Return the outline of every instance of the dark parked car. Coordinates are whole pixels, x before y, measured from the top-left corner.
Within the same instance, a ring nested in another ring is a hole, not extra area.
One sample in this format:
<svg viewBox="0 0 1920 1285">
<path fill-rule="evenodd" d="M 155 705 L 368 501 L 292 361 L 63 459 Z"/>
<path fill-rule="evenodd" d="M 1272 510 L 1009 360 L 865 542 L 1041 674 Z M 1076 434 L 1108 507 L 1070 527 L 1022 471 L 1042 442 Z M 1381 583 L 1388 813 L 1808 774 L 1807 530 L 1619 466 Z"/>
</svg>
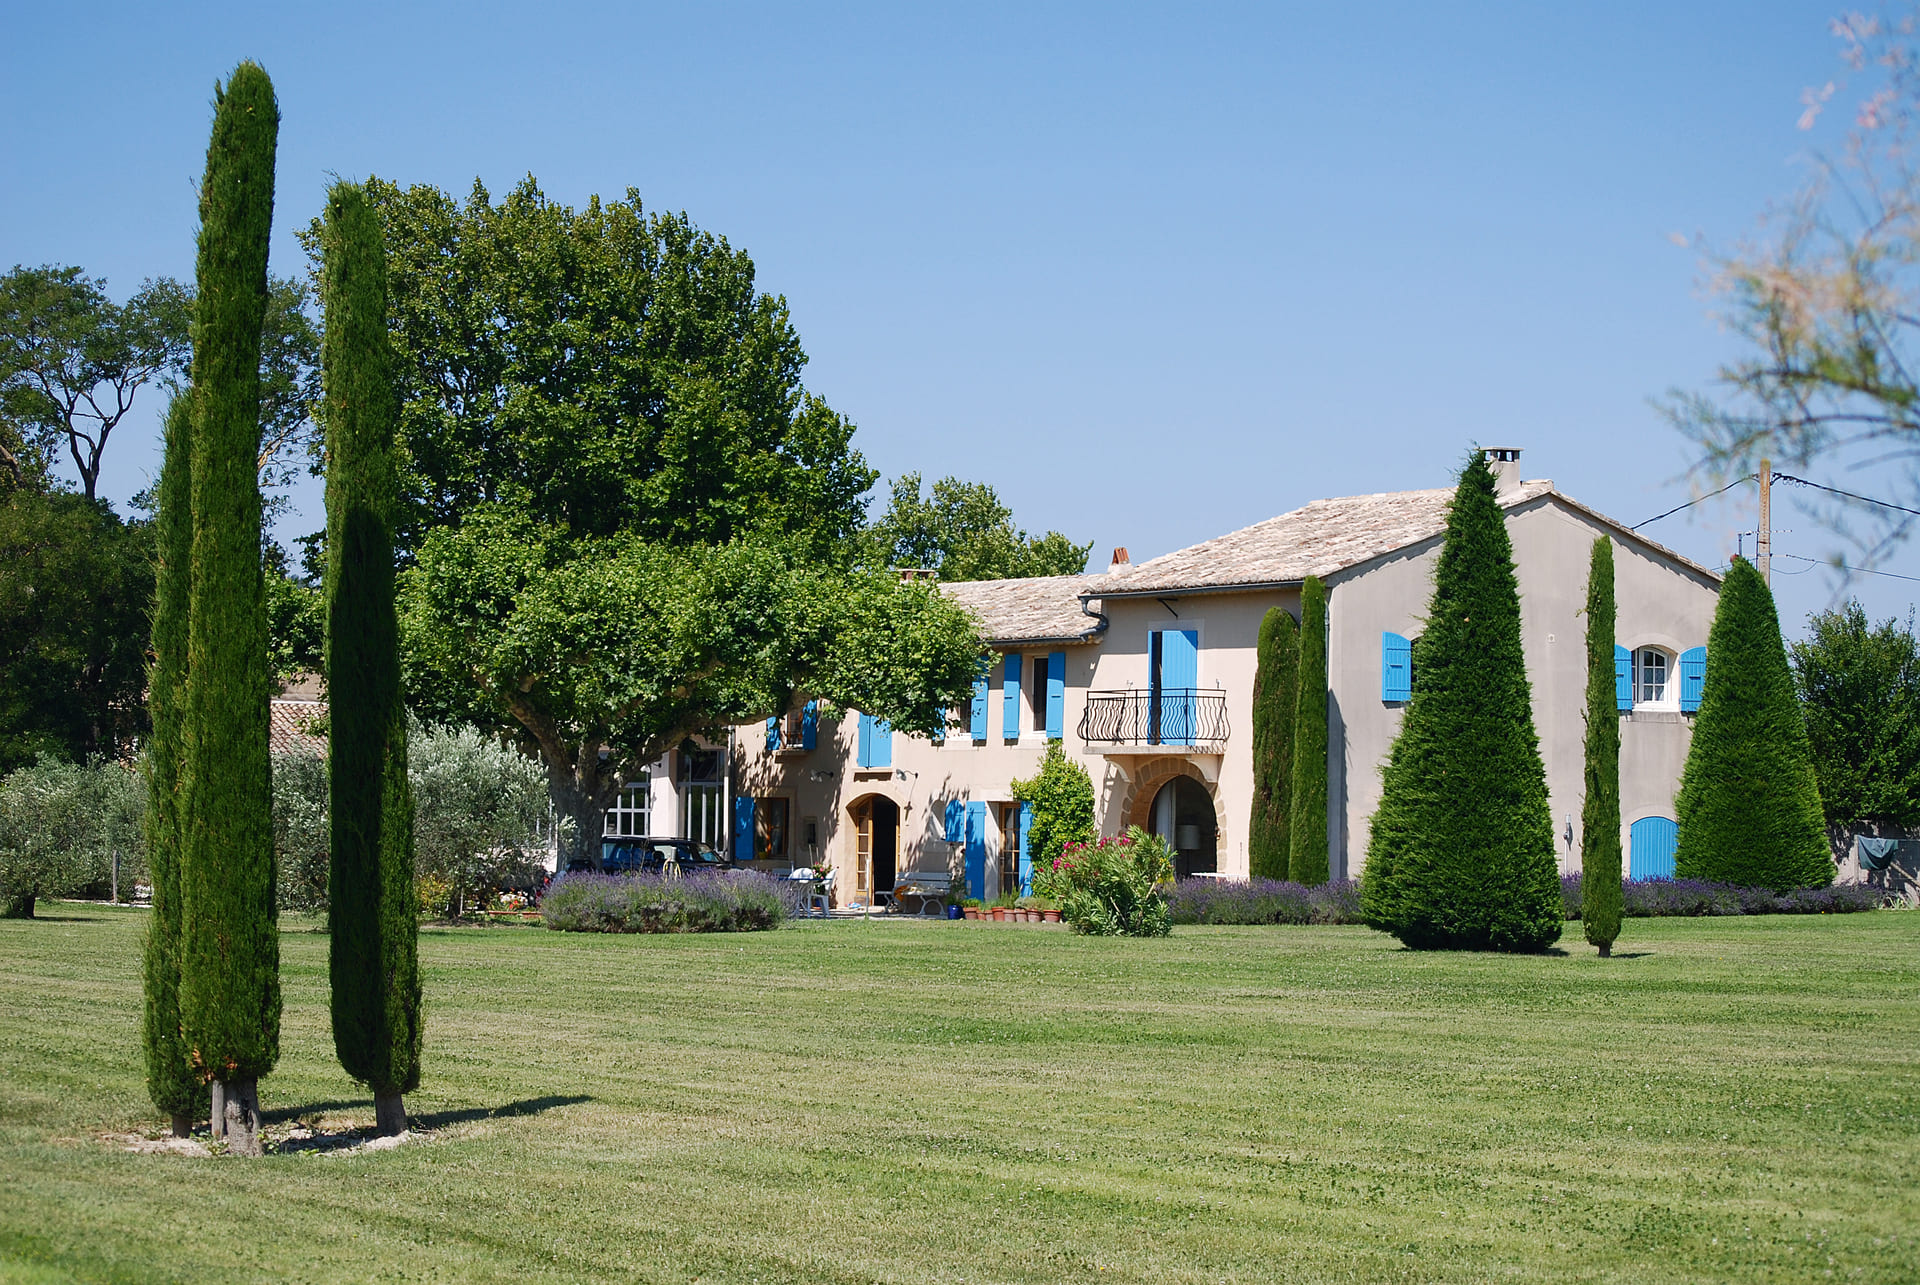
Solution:
<svg viewBox="0 0 1920 1285">
<path fill-rule="evenodd" d="M 699 870 L 716 871 L 733 869 L 733 863 L 708 845 L 689 839 L 666 837 L 637 837 L 602 840 L 602 867 L 607 873 L 662 872 L 669 861 L 675 862 L 682 874 Z M 569 863 L 569 871 L 586 867 L 584 862 Z"/>
</svg>

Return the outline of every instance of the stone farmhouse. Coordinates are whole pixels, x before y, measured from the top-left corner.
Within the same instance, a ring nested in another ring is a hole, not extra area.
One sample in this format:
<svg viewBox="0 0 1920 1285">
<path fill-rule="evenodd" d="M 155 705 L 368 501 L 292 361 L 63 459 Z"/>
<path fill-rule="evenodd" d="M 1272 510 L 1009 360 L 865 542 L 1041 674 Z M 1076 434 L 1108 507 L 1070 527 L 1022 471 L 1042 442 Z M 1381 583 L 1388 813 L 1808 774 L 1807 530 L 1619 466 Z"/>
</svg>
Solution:
<svg viewBox="0 0 1920 1285">
<path fill-rule="evenodd" d="M 1271 606 L 1298 614 L 1301 580 L 1311 573 L 1329 585 L 1329 849 L 1335 878 L 1361 874 L 1384 762 L 1410 693 L 1410 642 L 1420 634 L 1452 488 L 1324 499 L 1235 532 L 1133 566 L 1120 550 L 1105 574 L 942 585 L 978 616 L 991 651 L 989 672 L 940 742 L 907 737 L 856 711 L 831 722 L 806 707 L 669 755 L 608 814 L 609 834 L 676 833 L 705 839 L 762 868 L 833 866 L 841 904 L 875 904 L 905 870 L 963 870 L 970 895 L 991 898 L 1028 883 L 1025 825 L 1009 783 L 1035 773 L 1050 739 L 1087 767 L 1095 786 L 1097 828 L 1107 836 L 1138 824 L 1172 841 L 1181 874 L 1246 878 L 1252 782 L 1250 722 L 1259 622 Z M 1615 541 L 1617 576 L 1616 700 L 1621 718 L 1622 843 L 1629 875 L 1671 874 L 1675 833 L 1673 801 L 1697 709 L 1720 577 L 1561 493 L 1549 480 L 1521 481 L 1517 450 L 1490 451 L 1515 553 L 1523 616 L 1523 644 L 1563 869 L 1577 869 L 1583 772 L 1586 576 L 1592 540 L 1603 534 Z"/>
</svg>

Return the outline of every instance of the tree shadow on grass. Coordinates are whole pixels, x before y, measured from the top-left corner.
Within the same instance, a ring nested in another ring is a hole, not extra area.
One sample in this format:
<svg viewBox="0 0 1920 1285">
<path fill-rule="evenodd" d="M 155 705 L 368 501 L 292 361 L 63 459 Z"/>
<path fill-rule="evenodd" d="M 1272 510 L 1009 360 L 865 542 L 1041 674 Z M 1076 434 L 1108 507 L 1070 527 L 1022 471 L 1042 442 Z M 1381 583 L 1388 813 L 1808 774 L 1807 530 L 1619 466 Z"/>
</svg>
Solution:
<svg viewBox="0 0 1920 1285">
<path fill-rule="evenodd" d="M 480 1120 L 508 1118 L 538 1114 L 561 1107 L 594 1101 L 590 1095 L 575 1094 L 571 1095 L 550 1095 L 517 1101 L 494 1108 L 473 1108 L 423 1113 L 409 1113 L 409 1120 L 414 1128 L 431 1129 Z"/>
</svg>

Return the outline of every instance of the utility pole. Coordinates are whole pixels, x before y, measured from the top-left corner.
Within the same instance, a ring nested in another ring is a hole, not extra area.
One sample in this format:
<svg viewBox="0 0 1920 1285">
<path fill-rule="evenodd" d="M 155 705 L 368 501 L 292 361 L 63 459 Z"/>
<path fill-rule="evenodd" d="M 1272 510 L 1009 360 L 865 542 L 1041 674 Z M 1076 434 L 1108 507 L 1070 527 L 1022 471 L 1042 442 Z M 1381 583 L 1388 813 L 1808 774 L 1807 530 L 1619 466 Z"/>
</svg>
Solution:
<svg viewBox="0 0 1920 1285">
<path fill-rule="evenodd" d="M 1770 586 L 1770 553 L 1771 535 L 1770 512 L 1770 493 L 1771 471 L 1770 460 L 1763 458 L 1760 462 L 1758 476 L 1759 491 L 1756 542 L 1756 566 L 1764 582 Z"/>
</svg>

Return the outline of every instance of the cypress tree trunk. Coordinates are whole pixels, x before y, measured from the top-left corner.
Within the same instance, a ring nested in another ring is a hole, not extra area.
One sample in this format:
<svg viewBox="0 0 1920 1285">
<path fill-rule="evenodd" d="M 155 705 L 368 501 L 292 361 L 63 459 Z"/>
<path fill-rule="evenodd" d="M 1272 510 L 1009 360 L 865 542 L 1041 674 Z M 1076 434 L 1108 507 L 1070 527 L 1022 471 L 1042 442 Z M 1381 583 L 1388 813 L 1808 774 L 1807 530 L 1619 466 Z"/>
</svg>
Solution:
<svg viewBox="0 0 1920 1285">
<path fill-rule="evenodd" d="M 1521 617 L 1510 541 L 1490 468 L 1477 453 L 1464 468 L 1449 515 L 1425 631 L 1414 645 L 1412 697 L 1384 773 L 1382 799 L 1374 817 L 1361 893 L 1368 925 L 1392 933 L 1409 947 L 1540 951 L 1559 938 L 1565 924 L 1546 788 L 1521 645 Z"/>
<path fill-rule="evenodd" d="M 259 1154 L 257 1080 L 277 1063 L 281 1005 L 270 805 L 268 649 L 261 556 L 261 505 L 256 462 L 260 441 L 259 372 L 278 114 L 271 82 L 258 65 L 242 62 L 218 97 L 202 194 L 194 325 L 191 576 L 182 812 L 182 1022 L 190 1063 L 219 1089 L 220 1118 L 214 1124 L 236 1154 Z"/>
<path fill-rule="evenodd" d="M 1252 713 L 1252 748 L 1254 785 L 1249 834 L 1249 874 L 1255 878 L 1284 879 L 1288 877 L 1292 760 L 1299 657 L 1298 629 L 1291 614 L 1277 606 L 1265 613 L 1259 633 Z"/>
<path fill-rule="evenodd" d="M 1834 873 L 1808 735 L 1792 680 L 1770 591 L 1750 562 L 1736 557 L 1725 576 L 1708 644 L 1706 674 L 1689 753 L 1675 805 L 1679 831 L 1675 859 L 1677 876 L 1785 890 L 1831 884 Z"/>
<path fill-rule="evenodd" d="M 152 732 L 147 755 L 147 843 L 152 906 L 143 958 L 144 1003 L 142 1041 L 149 1094 L 155 1106 L 170 1117 L 174 1136 L 189 1136 L 193 1119 L 208 1108 L 208 1088 L 190 1067 L 180 1025 L 180 784 L 183 705 L 187 660 L 191 543 L 191 393 L 178 395 L 168 407 L 155 519 L 156 581 L 149 691 Z"/>
<path fill-rule="evenodd" d="M 1602 535 L 1592 547 L 1586 614 L 1588 671 L 1585 750 L 1585 792 L 1582 810 L 1582 921 L 1585 938 L 1606 958 L 1620 931 L 1623 908 L 1619 786 L 1619 719 L 1615 678 L 1616 606 L 1611 539 Z"/>
<path fill-rule="evenodd" d="M 340 182 L 330 191 L 324 234 L 323 297 L 326 313 L 323 367 L 327 440 L 327 667 L 330 708 L 330 964 L 332 1021 L 337 1055 L 345 1071 L 374 1090 L 378 1131 L 387 1135 L 406 1131 L 403 1096 L 420 1082 L 421 1015 L 411 798 L 407 778 L 406 719 L 400 683 L 392 535 L 396 484 L 392 443 L 397 404 L 391 387 L 383 235 L 379 219 L 359 186 Z"/>
<path fill-rule="evenodd" d="M 1328 818 L 1328 737 L 1327 714 L 1328 649 L 1328 595 L 1323 581 L 1310 575 L 1303 583 L 1294 739 L 1291 767 L 1293 773 L 1289 843 L 1289 878 L 1309 886 L 1325 884 L 1329 877 Z"/>
</svg>

